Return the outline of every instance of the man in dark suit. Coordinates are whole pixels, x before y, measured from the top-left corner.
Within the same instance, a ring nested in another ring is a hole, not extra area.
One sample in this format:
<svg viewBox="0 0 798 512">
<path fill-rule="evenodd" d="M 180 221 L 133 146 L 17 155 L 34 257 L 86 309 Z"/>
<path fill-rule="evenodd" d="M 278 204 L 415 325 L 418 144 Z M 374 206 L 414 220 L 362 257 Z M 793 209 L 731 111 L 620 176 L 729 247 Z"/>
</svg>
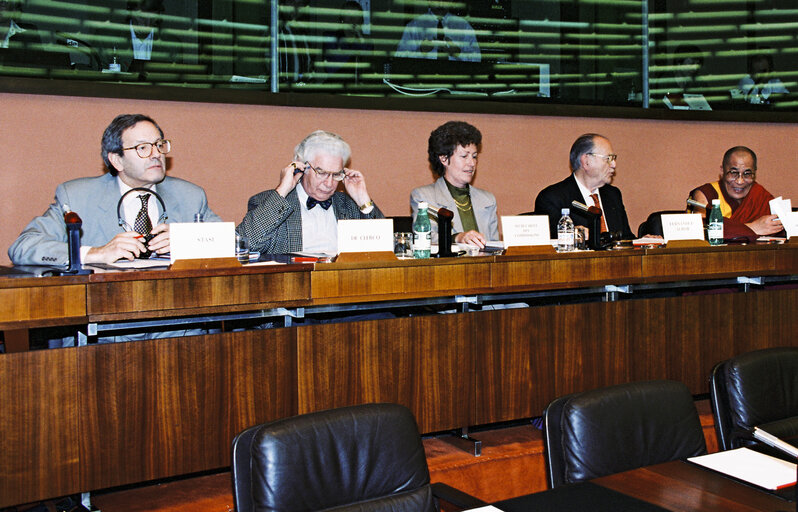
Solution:
<svg viewBox="0 0 798 512">
<path fill-rule="evenodd" d="M 251 249 L 270 254 L 282 254 L 300 251 L 329 254 L 337 254 L 337 221 L 341 219 L 368 219 L 383 218 L 383 215 L 370 198 L 362 172 L 344 167 L 351 157 L 351 150 L 348 144 L 336 134 L 319 130 L 308 135 L 295 149 L 294 160 L 281 170 L 279 184 L 275 189 L 262 192 L 251 197 L 248 202 L 248 212 L 237 228 L 238 232 L 248 237 Z M 342 180 L 347 193 L 335 191 Z"/>
<path fill-rule="evenodd" d="M 620 232 L 623 239 L 633 239 L 634 235 L 629 225 L 620 190 L 610 184 L 615 173 L 617 155 L 613 151 L 610 141 L 601 135 L 591 133 L 582 135 L 572 145 L 570 152 L 571 175 L 561 182 L 548 186 L 539 193 L 535 202 L 535 213 L 549 215 L 551 238 L 557 237 L 557 224 L 561 216 L 561 208 L 570 208 L 572 218 L 575 224 L 587 227 L 588 219 L 574 211 L 571 203 L 575 200 L 589 206 L 595 206 L 601 210 L 603 221 L 601 231 Z"/>
<path fill-rule="evenodd" d="M 64 214 L 67 207 L 82 218 L 81 253 L 83 263 L 111 263 L 120 259 L 131 260 L 148 250 L 160 253 L 167 253 L 170 247 L 168 222 L 192 222 L 196 213 L 208 221 L 222 220 L 208 207 L 206 195 L 201 187 L 180 179 L 166 176 L 166 155 L 170 148 L 170 143 L 154 120 L 141 114 L 118 115 L 105 130 L 102 140 L 102 156 L 109 172 L 101 176 L 75 179 L 59 185 L 56 190 L 55 200 L 44 214 L 32 220 L 9 249 L 9 257 L 15 265 L 66 265 L 68 261 L 67 235 Z M 161 197 L 167 210 L 166 220 L 162 222 L 164 212 L 160 203 L 153 197 L 142 199 L 137 196 L 153 196 L 143 191 L 126 192 L 139 187 L 149 189 Z M 120 209 L 127 228 L 120 227 L 117 206 L 124 193 L 124 200 Z M 147 234 L 136 229 L 136 224 L 146 223 L 145 217 L 149 220 Z M 146 243 L 143 237 L 150 233 L 153 237 Z"/>
</svg>

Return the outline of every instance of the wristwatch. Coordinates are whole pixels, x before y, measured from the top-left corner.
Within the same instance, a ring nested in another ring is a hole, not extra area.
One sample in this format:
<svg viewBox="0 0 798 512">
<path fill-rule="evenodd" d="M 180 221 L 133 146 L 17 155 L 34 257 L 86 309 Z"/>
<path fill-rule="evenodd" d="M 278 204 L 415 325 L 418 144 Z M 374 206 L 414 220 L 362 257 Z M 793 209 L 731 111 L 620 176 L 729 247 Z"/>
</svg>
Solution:
<svg viewBox="0 0 798 512">
<path fill-rule="evenodd" d="M 374 207 L 374 203 L 373 200 L 370 200 L 363 204 L 363 205 L 359 206 L 359 210 L 364 214 L 368 214 L 372 211 Z"/>
</svg>

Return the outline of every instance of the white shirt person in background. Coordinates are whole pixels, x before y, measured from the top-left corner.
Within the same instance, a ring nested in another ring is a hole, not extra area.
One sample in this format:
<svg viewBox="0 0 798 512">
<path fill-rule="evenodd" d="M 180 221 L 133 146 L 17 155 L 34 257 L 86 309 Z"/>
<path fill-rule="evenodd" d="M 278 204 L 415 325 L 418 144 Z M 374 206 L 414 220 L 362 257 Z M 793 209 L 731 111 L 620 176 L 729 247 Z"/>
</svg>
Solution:
<svg viewBox="0 0 798 512">
<path fill-rule="evenodd" d="M 397 48 L 395 57 L 407 57 L 477 62 L 481 61 L 481 53 L 473 27 L 466 19 L 448 11 L 445 3 L 441 2 L 430 1 L 428 11 L 417 17 L 407 24 Z"/>
<path fill-rule="evenodd" d="M 740 80 L 738 87 L 743 94 L 747 102 L 752 104 L 769 103 L 772 95 L 777 94 L 786 94 L 790 92 L 779 79 L 771 76 L 774 69 L 773 59 L 769 54 L 761 53 L 753 55 L 749 58 L 748 67 L 748 74 Z"/>
</svg>

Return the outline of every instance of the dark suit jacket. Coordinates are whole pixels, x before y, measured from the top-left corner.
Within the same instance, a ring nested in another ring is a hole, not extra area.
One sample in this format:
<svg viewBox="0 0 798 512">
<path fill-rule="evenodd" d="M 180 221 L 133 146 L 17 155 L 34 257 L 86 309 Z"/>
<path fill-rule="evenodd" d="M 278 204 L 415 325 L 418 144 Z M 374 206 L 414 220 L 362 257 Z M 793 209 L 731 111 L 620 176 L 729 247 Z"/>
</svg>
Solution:
<svg viewBox="0 0 798 512">
<path fill-rule="evenodd" d="M 571 203 L 574 199 L 582 203 L 584 200 L 574 176 L 571 174 L 561 182 L 548 186 L 539 193 L 535 202 L 535 214 L 549 216 L 551 238 L 557 238 L 557 224 L 561 216 L 561 208 L 571 208 L 571 216 L 575 224 L 587 227 L 587 218 L 575 213 Z M 598 191 L 603 208 L 606 223 L 610 231 L 621 231 L 624 239 L 631 239 L 636 238 L 629 225 L 620 190 L 612 185 L 603 185 Z"/>
<path fill-rule="evenodd" d="M 297 191 L 294 189 L 284 198 L 274 190 L 268 190 L 252 196 L 248 202 L 248 212 L 237 228 L 238 232 L 248 237 L 251 249 L 266 254 L 284 254 L 302 251 L 302 218 Z M 376 205 L 369 214 L 363 214 L 356 203 L 345 193 L 335 192 L 332 198 L 332 207 L 337 219 L 376 219 L 385 217 Z"/>
</svg>

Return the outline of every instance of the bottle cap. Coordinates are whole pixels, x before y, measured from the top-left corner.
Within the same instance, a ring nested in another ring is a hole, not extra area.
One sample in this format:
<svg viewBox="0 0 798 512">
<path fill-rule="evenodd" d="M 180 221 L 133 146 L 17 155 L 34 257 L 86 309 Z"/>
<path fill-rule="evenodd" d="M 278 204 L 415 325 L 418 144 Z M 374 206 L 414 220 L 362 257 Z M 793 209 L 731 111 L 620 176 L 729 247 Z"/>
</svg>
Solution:
<svg viewBox="0 0 798 512">
<path fill-rule="evenodd" d="M 418 208 L 419 210 L 424 209 L 428 209 L 428 202 L 422 201 L 418 203 Z"/>
<path fill-rule="evenodd" d="M 720 205 L 720 199 L 713 199 L 712 202 L 713 207 L 715 205 Z"/>
<path fill-rule="evenodd" d="M 570 213 L 570 209 L 568 208 L 562 208 L 561 211 L 561 215 L 569 215 Z"/>
</svg>

